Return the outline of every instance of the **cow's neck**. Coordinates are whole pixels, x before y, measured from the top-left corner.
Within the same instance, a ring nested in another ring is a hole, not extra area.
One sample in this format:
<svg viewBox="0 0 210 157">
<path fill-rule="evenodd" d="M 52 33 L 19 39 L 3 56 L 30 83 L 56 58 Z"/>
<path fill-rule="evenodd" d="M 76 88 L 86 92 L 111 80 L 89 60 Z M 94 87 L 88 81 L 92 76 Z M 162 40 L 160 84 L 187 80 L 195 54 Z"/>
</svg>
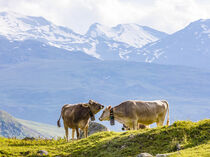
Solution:
<svg viewBox="0 0 210 157">
<path fill-rule="evenodd" d="M 89 108 L 89 114 L 91 118 L 91 121 L 94 121 L 95 120 L 95 116 L 93 112 L 92 113 L 90 106 Z"/>
<path fill-rule="evenodd" d="M 115 120 L 117 120 L 119 122 L 124 124 L 124 121 L 125 117 L 123 117 L 123 115 L 121 111 L 120 112 L 119 108 L 117 108 L 117 106 L 113 108 L 113 111 Z"/>
<path fill-rule="evenodd" d="M 114 117 L 113 108 L 111 108 L 110 111 L 110 125 L 115 125 L 115 121 Z"/>
</svg>

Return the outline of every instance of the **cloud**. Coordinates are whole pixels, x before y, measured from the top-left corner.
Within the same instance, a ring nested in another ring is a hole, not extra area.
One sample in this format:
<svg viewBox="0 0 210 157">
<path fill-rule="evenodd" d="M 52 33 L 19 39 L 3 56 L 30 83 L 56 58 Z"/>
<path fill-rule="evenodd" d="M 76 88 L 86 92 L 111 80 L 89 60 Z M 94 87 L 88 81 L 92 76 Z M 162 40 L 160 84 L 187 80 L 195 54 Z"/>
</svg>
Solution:
<svg viewBox="0 0 210 157">
<path fill-rule="evenodd" d="M 27 15 L 36 16 L 42 16 L 49 20 L 58 25 L 62 25 L 67 26 L 77 32 L 81 33 L 85 33 L 91 24 L 97 22 L 105 25 L 112 26 L 116 25 L 120 23 L 136 23 L 142 25 L 146 25 L 165 32 L 171 33 L 176 31 L 182 28 L 191 22 L 201 18 L 210 18 L 210 4 L 209 0 L 201 0 L 203 1 L 195 0 L 128 0 L 58 0 L 14 0 L 0 0 L 0 11 L 12 11 L 20 13 Z"/>
</svg>

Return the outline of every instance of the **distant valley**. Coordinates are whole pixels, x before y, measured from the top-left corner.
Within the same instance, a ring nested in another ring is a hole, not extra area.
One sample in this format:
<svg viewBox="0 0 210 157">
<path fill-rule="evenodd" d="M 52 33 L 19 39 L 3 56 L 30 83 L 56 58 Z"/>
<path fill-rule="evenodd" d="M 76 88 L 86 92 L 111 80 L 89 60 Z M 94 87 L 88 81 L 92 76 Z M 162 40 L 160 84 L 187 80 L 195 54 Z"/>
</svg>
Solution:
<svg viewBox="0 0 210 157">
<path fill-rule="evenodd" d="M 68 28 L 55 25 L 41 17 L 31 17 L 12 13 L 2 12 L 0 18 L 0 109 L 4 110 L 18 118 L 36 121 L 55 125 L 60 113 L 61 108 L 64 104 L 69 103 L 87 102 L 90 98 L 106 105 L 116 106 L 121 102 L 130 99 L 148 100 L 165 99 L 169 102 L 171 121 L 180 120 L 191 120 L 195 121 L 209 117 L 210 105 L 209 97 L 210 89 L 210 49 L 209 45 L 210 41 L 209 31 L 210 25 L 209 20 L 199 20 L 192 23 L 185 28 L 173 34 L 167 34 L 148 27 L 135 24 L 125 24 L 110 28 L 97 23 L 91 26 L 86 34 L 82 35 L 74 32 Z M 118 124 L 110 130 L 121 130 L 120 124 Z M 110 127 L 108 122 L 104 122 L 106 126 Z M 95 117 L 98 118 L 101 112 Z"/>
</svg>

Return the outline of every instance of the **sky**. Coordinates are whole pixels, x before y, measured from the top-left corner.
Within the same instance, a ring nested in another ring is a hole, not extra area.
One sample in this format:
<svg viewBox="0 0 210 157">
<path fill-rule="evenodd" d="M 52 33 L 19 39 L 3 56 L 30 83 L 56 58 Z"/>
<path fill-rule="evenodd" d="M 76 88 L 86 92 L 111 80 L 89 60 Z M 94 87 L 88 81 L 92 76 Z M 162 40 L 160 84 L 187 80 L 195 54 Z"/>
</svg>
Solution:
<svg viewBox="0 0 210 157">
<path fill-rule="evenodd" d="M 0 0 L 0 11 L 11 11 L 19 13 L 30 16 L 41 16 L 52 22 L 57 25 L 67 26 L 73 30 L 78 33 L 83 34 L 87 31 L 90 25 L 97 22 L 98 23 L 109 26 L 116 26 L 117 24 L 134 23 L 141 25 L 148 26 L 161 31 L 168 33 L 172 33 L 177 31 L 183 28 L 189 24 L 189 23 L 199 19 L 210 19 L 210 0 Z"/>
</svg>

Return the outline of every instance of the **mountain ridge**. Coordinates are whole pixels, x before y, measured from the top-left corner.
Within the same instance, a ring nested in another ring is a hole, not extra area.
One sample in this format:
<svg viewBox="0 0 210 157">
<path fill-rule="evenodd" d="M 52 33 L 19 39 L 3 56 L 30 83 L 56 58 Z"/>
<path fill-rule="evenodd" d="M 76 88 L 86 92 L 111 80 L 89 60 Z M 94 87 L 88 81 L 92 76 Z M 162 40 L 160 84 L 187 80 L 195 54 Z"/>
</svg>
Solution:
<svg viewBox="0 0 210 157">
<path fill-rule="evenodd" d="M 1 111 L 0 109 L 0 135 L 6 137 L 17 137 L 21 138 L 26 137 L 30 137 L 32 136 L 37 137 L 42 136 L 42 134 L 25 126 L 20 123 L 13 117 L 4 111 Z"/>
<path fill-rule="evenodd" d="M 55 25 L 42 17 L 38 17 L 26 16 L 16 13 L 12 13 L 2 12 L 0 15 L 0 34 L 6 37 L 10 40 L 17 40 L 34 39 L 59 48 L 65 49 L 71 51 L 81 51 L 102 60 L 107 59 L 116 59 L 114 60 L 129 59 L 124 55 L 133 52 L 137 53 L 141 50 L 138 48 L 152 41 L 157 40 L 161 37 L 166 36 L 166 34 L 148 27 L 147 28 L 140 26 L 136 24 L 131 24 L 119 25 L 115 27 L 109 28 L 105 26 L 109 32 L 115 36 L 113 37 L 99 36 L 96 38 L 89 36 L 87 32 L 85 35 L 81 35 L 66 27 L 60 26 Z M 117 35 L 120 30 L 126 28 L 130 28 L 125 30 L 132 32 L 133 35 L 125 34 L 124 36 L 122 32 L 121 37 Z M 119 26 L 119 30 L 115 30 L 118 28 Z M 98 23 L 94 25 L 99 25 Z"/>
<path fill-rule="evenodd" d="M 57 126 L 41 123 L 30 121 L 25 120 L 21 119 L 18 119 L 12 116 L 8 113 L 2 110 L 0 110 L 0 136 L 11 138 L 13 137 L 18 138 L 32 137 L 37 138 L 41 137 L 42 138 L 53 138 L 62 137 L 64 136 L 64 132 L 63 129 L 58 129 Z"/>
<path fill-rule="evenodd" d="M 202 68 L 206 68 L 210 69 L 210 63 L 209 65 L 210 55 L 210 45 L 209 47 L 210 39 L 210 19 L 205 19 L 207 20 L 200 19 L 202 20 L 198 20 L 191 23 L 183 29 L 180 30 L 158 41 L 151 43 L 148 44 L 143 47 L 142 48 L 142 53 L 146 53 L 149 54 L 148 57 L 148 62 L 158 63 L 163 64 L 184 65 L 197 67 Z"/>
<path fill-rule="evenodd" d="M 167 34 L 150 28 L 145 26 L 141 26 L 137 24 L 117 24 L 119 25 L 112 27 L 108 27 L 97 23 L 90 25 L 89 29 L 85 35 L 90 37 L 95 38 L 98 36 L 102 36 L 104 38 L 110 38 L 116 41 L 121 42 L 127 43 L 127 44 L 137 48 L 139 48 L 146 44 L 157 40 L 161 38 L 163 38 L 168 35 Z M 149 33 L 152 32 L 152 34 Z"/>
<path fill-rule="evenodd" d="M 14 13 L 0 12 L 0 34 L 12 41 L 17 40 L 21 41 L 28 39 L 36 40 L 45 44 L 69 51 L 80 51 L 101 60 L 121 60 L 142 62 L 163 64 L 184 65 L 210 69 L 210 65 L 208 61 L 210 58 L 210 47 L 208 43 L 210 42 L 210 19 L 202 19 L 192 22 L 184 28 L 172 34 L 168 34 L 156 30 L 149 27 L 136 24 L 118 24 L 117 26 L 111 27 L 105 26 L 98 23 L 92 24 L 89 28 L 86 34 L 82 35 L 75 32 L 67 27 L 58 26 L 45 19 L 42 17 L 27 16 Z"/>
</svg>

